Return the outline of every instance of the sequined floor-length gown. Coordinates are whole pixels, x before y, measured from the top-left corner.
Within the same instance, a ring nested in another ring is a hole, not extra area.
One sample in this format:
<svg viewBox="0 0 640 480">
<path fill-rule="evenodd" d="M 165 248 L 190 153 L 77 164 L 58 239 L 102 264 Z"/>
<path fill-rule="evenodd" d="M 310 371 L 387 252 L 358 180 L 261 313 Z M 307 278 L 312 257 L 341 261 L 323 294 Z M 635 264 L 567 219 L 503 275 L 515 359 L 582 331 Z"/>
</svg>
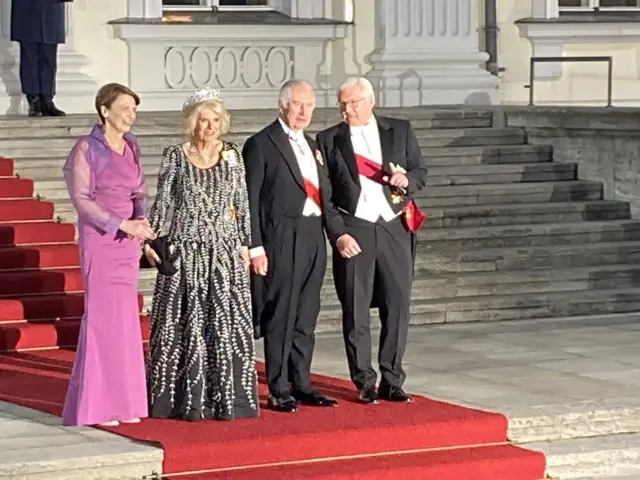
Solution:
<svg viewBox="0 0 640 480">
<path fill-rule="evenodd" d="M 90 425 L 116 420 L 124 421 L 148 416 L 148 406 L 146 401 L 144 359 L 137 295 L 137 283 L 141 251 L 139 242 L 128 238 L 120 231 L 112 235 L 97 228 L 86 218 L 79 214 L 78 227 L 80 260 L 85 290 L 85 314 L 82 320 L 77 349 L 63 411 L 63 424 L 68 425 Z M 110 156 L 95 176 L 95 202 L 113 215 L 127 219 L 133 215 L 134 207 L 132 197 L 141 184 L 142 173 L 128 144 L 122 156 L 109 149 L 105 150 Z"/>
<path fill-rule="evenodd" d="M 148 217 L 155 233 L 162 231 L 170 205 L 174 211 L 168 236 L 178 255 L 175 263 L 178 272 L 170 276 L 158 274 L 153 301 L 147 375 L 151 417 L 191 420 L 212 419 L 230 420 L 238 418 L 255 417 L 258 413 L 257 387 L 252 316 L 248 273 L 241 260 L 240 248 L 248 244 L 250 233 L 247 196 L 242 159 L 237 145 L 224 142 L 220 162 L 211 168 L 201 169 L 190 163 L 180 145 L 172 145 L 165 149 L 159 175 L 156 199 Z"/>
</svg>

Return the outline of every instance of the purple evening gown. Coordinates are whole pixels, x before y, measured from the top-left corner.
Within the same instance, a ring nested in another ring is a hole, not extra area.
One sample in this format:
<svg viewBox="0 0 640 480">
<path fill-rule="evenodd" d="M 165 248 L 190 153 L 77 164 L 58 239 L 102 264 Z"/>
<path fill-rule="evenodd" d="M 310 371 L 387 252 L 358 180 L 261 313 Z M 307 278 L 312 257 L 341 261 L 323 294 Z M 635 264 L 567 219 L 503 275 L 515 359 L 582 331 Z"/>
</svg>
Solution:
<svg viewBox="0 0 640 480">
<path fill-rule="evenodd" d="M 123 156 L 118 154 L 106 146 L 101 130 L 95 128 L 91 135 L 78 141 L 65 166 L 65 177 L 71 198 L 78 213 L 78 230 L 80 258 L 85 292 L 85 313 L 82 319 L 77 349 L 63 411 L 63 425 L 92 425 L 114 420 L 127 420 L 148 415 L 143 348 L 137 296 L 138 267 L 141 249 L 138 241 L 128 239 L 118 228 L 121 220 L 144 216 L 146 207 L 146 185 L 139 161 L 137 143 L 129 136 Z"/>
</svg>

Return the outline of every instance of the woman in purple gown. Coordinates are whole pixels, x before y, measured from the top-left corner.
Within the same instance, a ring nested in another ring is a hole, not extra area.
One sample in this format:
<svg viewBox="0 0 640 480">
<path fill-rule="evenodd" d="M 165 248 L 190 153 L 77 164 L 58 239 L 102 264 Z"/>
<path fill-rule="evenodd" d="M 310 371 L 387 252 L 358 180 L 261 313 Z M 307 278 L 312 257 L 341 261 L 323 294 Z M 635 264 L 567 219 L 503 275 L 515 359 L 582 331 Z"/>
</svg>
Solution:
<svg viewBox="0 0 640 480">
<path fill-rule="evenodd" d="M 71 199 L 78 214 L 78 229 L 80 260 L 85 290 L 85 312 L 82 319 L 77 349 L 63 411 L 63 424 L 117 426 L 119 422 L 136 423 L 148 415 L 144 360 L 137 294 L 138 267 L 141 251 L 140 242 L 155 237 L 146 219 L 147 189 L 140 162 L 140 152 L 136 139 L 128 132 L 135 120 L 139 97 L 128 88 L 118 84 L 108 84 L 101 88 L 96 97 L 96 107 L 100 120 L 89 135 L 78 139 L 64 166 L 64 176 Z"/>
</svg>

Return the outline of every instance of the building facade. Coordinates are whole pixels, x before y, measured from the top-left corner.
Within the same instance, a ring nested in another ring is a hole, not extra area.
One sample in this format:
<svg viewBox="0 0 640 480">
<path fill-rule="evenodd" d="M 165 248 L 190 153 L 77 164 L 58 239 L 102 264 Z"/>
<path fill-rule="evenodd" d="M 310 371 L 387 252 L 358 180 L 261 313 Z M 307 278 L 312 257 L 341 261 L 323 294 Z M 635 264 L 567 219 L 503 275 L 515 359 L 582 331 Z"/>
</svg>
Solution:
<svg viewBox="0 0 640 480">
<path fill-rule="evenodd" d="M 77 0 L 68 7 L 67 43 L 60 48 L 57 104 L 71 112 L 90 112 L 97 87 L 112 80 L 129 85 L 142 96 L 142 111 L 177 110 L 190 91 L 208 85 L 221 89 L 230 109 L 273 108 L 278 87 L 290 77 L 306 79 L 316 88 L 319 106 L 335 106 L 335 87 L 348 76 L 366 75 L 375 86 L 380 106 L 518 103 L 528 102 L 529 62 L 530 56 L 613 55 L 613 96 L 615 105 L 640 103 L 640 47 L 638 43 L 640 0 L 497 0 L 498 49 L 495 55 L 500 71 L 494 76 L 485 69 L 485 0 Z M 536 101 L 540 103 L 562 103 L 603 104 L 606 94 L 607 68 L 602 64 L 547 64 L 536 67 Z M 17 113 L 24 110 L 18 76 L 18 47 L 9 41 L 10 0 L 0 0 L 0 99 L 0 113 Z"/>
</svg>

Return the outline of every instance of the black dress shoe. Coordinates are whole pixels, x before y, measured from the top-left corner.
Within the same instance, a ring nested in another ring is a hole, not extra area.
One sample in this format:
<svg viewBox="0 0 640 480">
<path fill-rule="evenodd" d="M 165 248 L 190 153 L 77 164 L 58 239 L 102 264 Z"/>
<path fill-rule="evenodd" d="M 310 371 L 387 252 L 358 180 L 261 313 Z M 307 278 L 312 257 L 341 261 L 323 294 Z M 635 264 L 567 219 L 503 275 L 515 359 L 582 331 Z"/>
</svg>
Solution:
<svg viewBox="0 0 640 480">
<path fill-rule="evenodd" d="M 268 405 L 270 409 L 280 412 L 285 413 L 292 413 L 297 411 L 297 403 L 295 399 L 291 396 L 283 397 L 276 397 L 272 395 L 269 395 L 268 400 Z"/>
<path fill-rule="evenodd" d="M 309 406 L 325 407 L 329 407 L 336 406 L 338 402 L 331 398 L 325 396 L 318 392 L 313 391 L 307 392 L 298 391 L 294 391 L 292 395 L 298 404 Z"/>
<path fill-rule="evenodd" d="M 378 403 L 379 396 L 374 386 L 365 386 L 360 390 L 359 395 L 359 401 L 366 404 L 374 404 Z"/>
<path fill-rule="evenodd" d="M 42 105 L 42 114 L 45 116 L 54 116 L 52 117 L 66 116 L 65 112 L 57 108 L 54 103 L 52 97 L 42 96 L 40 98 Z"/>
<path fill-rule="evenodd" d="M 27 101 L 29 106 L 28 113 L 28 117 L 39 117 L 43 115 L 42 110 L 43 106 L 40 97 L 32 95 L 27 95 Z"/>
<path fill-rule="evenodd" d="M 381 399 L 392 402 L 399 402 L 397 403 L 406 402 L 412 402 L 412 397 L 404 392 L 402 388 L 393 386 L 383 385 L 378 389 L 378 393 Z"/>
</svg>

